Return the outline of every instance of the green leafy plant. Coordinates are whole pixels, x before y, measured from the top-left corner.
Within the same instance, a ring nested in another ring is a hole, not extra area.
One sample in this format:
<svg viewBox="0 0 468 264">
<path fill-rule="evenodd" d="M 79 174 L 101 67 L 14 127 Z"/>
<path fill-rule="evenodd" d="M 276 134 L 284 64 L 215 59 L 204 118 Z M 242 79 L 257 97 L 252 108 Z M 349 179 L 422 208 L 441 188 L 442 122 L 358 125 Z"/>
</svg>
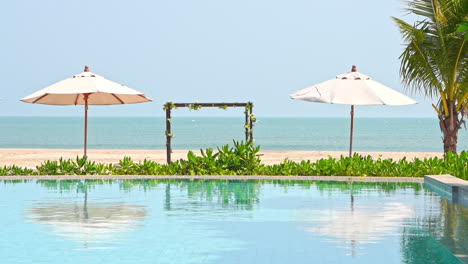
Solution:
<svg viewBox="0 0 468 264">
<path fill-rule="evenodd" d="M 122 160 L 120 160 L 118 165 L 116 168 L 115 173 L 121 175 L 131 175 L 136 174 L 137 170 L 137 166 L 136 165 L 130 157 L 125 156 Z"/>
<path fill-rule="evenodd" d="M 60 175 L 60 173 L 59 166 L 57 161 L 45 161 L 45 162 L 38 166 L 36 168 L 38 172 L 38 174 L 43 175 Z"/>
<path fill-rule="evenodd" d="M 177 109 L 176 105 L 172 102 L 170 101 L 169 101 L 165 103 L 163 107 L 163 110 L 166 111 L 168 109 Z"/>
<path fill-rule="evenodd" d="M 410 161 L 405 158 L 396 161 L 391 159 L 374 158 L 355 154 L 351 157 L 343 156 L 337 159 L 330 157 L 318 160 L 314 162 L 308 160 L 306 161 L 296 162 L 286 159 L 279 164 L 267 165 L 261 163 L 260 146 L 256 146 L 251 142 L 242 142 L 233 141 L 233 145 L 226 145 L 219 147 L 215 150 L 211 148 L 201 149 L 200 156 L 189 150 L 186 159 L 178 160 L 169 164 L 161 164 L 146 159 L 141 162 L 135 162 L 129 157 L 124 157 L 117 165 L 97 163 L 89 160 L 85 157 L 78 157 L 74 160 L 61 158 L 57 161 L 47 161 L 36 167 L 36 170 L 14 166 L 5 166 L 0 168 L 0 176 L 29 175 L 256 175 L 327 176 L 383 176 L 406 177 L 421 177 L 425 175 L 450 174 L 468 181 L 468 152 L 464 151 L 457 155 L 451 152 L 446 153 L 445 158 L 435 158 L 415 159 Z"/>
<path fill-rule="evenodd" d="M 193 104 L 189 104 L 187 107 L 191 110 L 198 110 L 202 108 L 202 105 L 195 103 Z"/>
</svg>

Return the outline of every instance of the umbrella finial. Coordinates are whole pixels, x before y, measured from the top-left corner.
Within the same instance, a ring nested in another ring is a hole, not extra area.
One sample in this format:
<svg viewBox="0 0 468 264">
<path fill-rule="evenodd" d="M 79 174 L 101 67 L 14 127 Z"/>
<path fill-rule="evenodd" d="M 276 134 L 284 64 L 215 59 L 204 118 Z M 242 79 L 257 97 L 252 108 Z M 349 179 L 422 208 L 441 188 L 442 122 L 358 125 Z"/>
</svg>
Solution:
<svg viewBox="0 0 468 264">
<path fill-rule="evenodd" d="M 352 65 L 352 70 L 350 71 L 354 72 L 357 72 L 357 66 L 356 65 Z"/>
<path fill-rule="evenodd" d="M 89 68 L 90 68 L 87 64 L 84 69 L 84 72 L 90 72 Z"/>
</svg>

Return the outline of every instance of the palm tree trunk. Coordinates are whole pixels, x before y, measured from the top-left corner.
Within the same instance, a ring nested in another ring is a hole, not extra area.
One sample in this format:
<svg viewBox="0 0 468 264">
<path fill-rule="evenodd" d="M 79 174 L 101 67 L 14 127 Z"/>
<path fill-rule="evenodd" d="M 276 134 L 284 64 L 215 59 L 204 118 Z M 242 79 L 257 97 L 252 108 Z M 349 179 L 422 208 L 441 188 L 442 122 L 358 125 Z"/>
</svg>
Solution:
<svg viewBox="0 0 468 264">
<path fill-rule="evenodd" d="M 439 122 L 441 130 L 443 134 L 444 153 L 450 152 L 457 153 L 458 132 L 461 127 L 461 122 L 458 118 L 458 113 L 455 106 L 454 102 L 448 102 L 449 110 L 449 116 L 439 116 Z"/>
</svg>

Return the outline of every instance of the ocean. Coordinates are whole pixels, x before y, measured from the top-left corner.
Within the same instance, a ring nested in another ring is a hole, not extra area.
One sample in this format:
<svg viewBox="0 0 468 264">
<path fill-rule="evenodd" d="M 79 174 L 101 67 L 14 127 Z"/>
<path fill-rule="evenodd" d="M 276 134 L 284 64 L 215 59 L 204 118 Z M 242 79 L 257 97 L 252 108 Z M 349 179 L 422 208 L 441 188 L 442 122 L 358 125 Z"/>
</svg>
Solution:
<svg viewBox="0 0 468 264">
<path fill-rule="evenodd" d="M 349 118 L 267 118 L 257 117 L 258 121 L 254 128 L 255 143 L 263 150 L 320 150 L 347 151 L 349 144 Z M 394 151 L 417 152 L 443 152 L 443 145 L 437 119 L 429 118 L 355 118 L 353 149 L 357 151 Z M 0 117 L 0 148 L 45 148 L 78 149 L 83 148 L 83 117 Z M 165 149 L 165 119 L 161 117 L 89 117 L 88 145 L 89 149 Z M 172 118 L 173 149 L 196 149 L 220 146 L 245 139 L 243 117 L 236 118 L 186 117 L 176 117 Z M 468 130 L 462 129 L 459 134 L 458 151 L 468 150 Z"/>
</svg>

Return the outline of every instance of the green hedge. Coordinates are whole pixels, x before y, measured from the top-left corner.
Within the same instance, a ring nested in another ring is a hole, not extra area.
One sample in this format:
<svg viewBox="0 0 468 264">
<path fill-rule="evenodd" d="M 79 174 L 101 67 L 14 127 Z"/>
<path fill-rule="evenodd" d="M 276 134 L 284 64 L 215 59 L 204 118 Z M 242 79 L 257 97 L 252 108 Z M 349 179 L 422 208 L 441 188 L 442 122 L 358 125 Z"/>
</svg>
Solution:
<svg viewBox="0 0 468 264">
<path fill-rule="evenodd" d="M 267 165 L 261 163 L 260 147 L 249 143 L 235 142 L 233 146 L 227 145 L 220 147 L 216 150 L 209 148 L 201 151 L 201 157 L 190 151 L 185 159 L 178 160 L 170 164 L 159 164 L 148 159 L 141 162 L 135 162 L 129 157 L 124 157 L 117 165 L 111 164 L 102 164 L 87 160 L 86 157 L 78 157 L 74 160 L 47 161 L 36 167 L 36 170 L 14 166 L 6 166 L 0 169 L 0 176 L 23 175 L 278 175 L 299 176 L 303 175 L 330 176 L 376 176 L 421 177 L 425 175 L 450 174 L 468 181 L 468 152 L 464 151 L 459 154 L 447 153 L 445 159 L 435 158 L 416 159 L 409 161 L 404 158 L 400 160 L 384 159 L 374 159 L 370 156 L 361 156 L 357 154 L 351 157 L 321 159 L 315 162 L 307 161 L 296 162 L 285 160 L 279 164 Z"/>
</svg>

